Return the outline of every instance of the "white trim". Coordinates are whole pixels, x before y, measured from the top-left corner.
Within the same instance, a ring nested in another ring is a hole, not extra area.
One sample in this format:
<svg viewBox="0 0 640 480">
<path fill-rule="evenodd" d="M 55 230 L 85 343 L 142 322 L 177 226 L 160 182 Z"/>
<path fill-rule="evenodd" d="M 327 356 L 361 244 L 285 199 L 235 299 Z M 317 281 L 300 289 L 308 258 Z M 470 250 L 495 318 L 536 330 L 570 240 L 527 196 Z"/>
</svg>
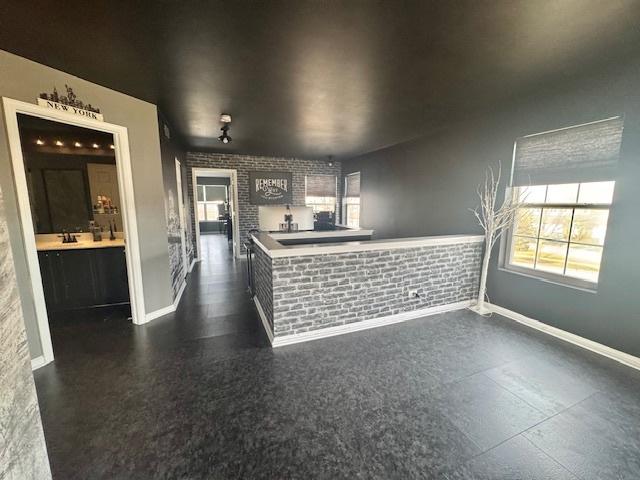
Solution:
<svg viewBox="0 0 640 480">
<path fill-rule="evenodd" d="M 152 321 L 165 315 L 175 312 L 176 308 L 174 304 L 172 304 L 163 308 L 147 313 L 145 319 L 145 324 Z"/>
<path fill-rule="evenodd" d="M 121 195 L 121 208 L 126 246 L 125 250 L 133 323 L 144 323 L 145 311 L 141 263 L 130 153 L 127 128 L 4 97 L 2 100 L 14 178 L 22 235 L 31 284 L 32 293 L 43 354 L 46 362 L 52 361 L 54 357 L 42 282 L 37 253 L 35 234 L 31 214 L 29 197 L 17 117 L 19 113 L 34 116 L 48 120 L 95 130 L 112 134 L 117 168 L 118 184 Z"/>
<path fill-rule="evenodd" d="M 481 243 L 485 240 L 483 235 L 448 235 L 425 237 L 416 237 L 382 240 L 360 241 L 349 241 L 336 244 L 320 244 L 283 246 L 270 234 L 262 232 L 258 235 L 252 235 L 254 241 L 269 257 L 274 258 L 297 256 L 344 253 L 419 247 L 442 245 L 449 245 L 475 243 Z M 269 241 L 276 242 L 273 248 L 268 248 L 264 243 Z M 265 242 L 260 242 L 260 235 L 269 237 Z"/>
<path fill-rule="evenodd" d="M 239 215 L 240 217 L 238 198 L 238 187 L 237 170 L 233 169 L 228 169 L 201 167 L 192 167 L 193 210 L 196 233 L 196 251 L 198 255 L 198 262 L 200 259 L 200 229 L 197 214 L 197 177 L 221 177 L 230 178 L 230 186 L 233 192 L 233 199 L 231 212 L 233 233 L 233 251 L 235 258 L 241 258 L 241 246 L 239 232 Z"/>
<path fill-rule="evenodd" d="M 573 344 L 609 358 L 630 367 L 640 370 L 640 358 L 612 348 L 569 332 L 562 330 L 508 309 L 494 304 L 486 303 L 486 308 L 491 312 L 496 313 L 510 319 L 527 326 Z"/>
<path fill-rule="evenodd" d="M 50 361 L 46 361 L 44 356 L 42 355 L 35 358 L 31 359 L 31 365 L 32 371 L 36 370 L 50 363 Z"/>
<path fill-rule="evenodd" d="M 188 268 L 188 272 L 191 273 L 195 265 L 198 260 L 197 258 L 193 258 L 191 263 Z"/>
<path fill-rule="evenodd" d="M 181 298 L 185 290 L 187 284 L 186 280 L 183 280 L 183 282 L 173 303 L 173 307 L 175 311 L 176 310 L 181 300 Z"/>
<path fill-rule="evenodd" d="M 468 308 L 475 303 L 472 301 L 464 301 L 460 302 L 405 312 L 347 324 L 280 337 L 276 336 L 271 343 L 274 348 L 282 346 L 315 340 L 359 331 L 393 324 L 407 321 L 423 317 Z"/>
<path fill-rule="evenodd" d="M 274 336 L 267 318 L 265 313 L 256 295 L 253 299 L 259 315 L 261 320 L 262 325 L 268 338 L 271 345 L 273 346 L 274 342 Z"/>
<path fill-rule="evenodd" d="M 168 314 L 175 312 L 181 300 L 181 298 L 186 288 L 187 284 L 186 280 L 184 280 L 177 294 L 175 299 L 171 305 L 162 308 L 152 312 L 148 313 L 145 318 L 145 323 L 149 322 L 156 319 Z"/>
</svg>

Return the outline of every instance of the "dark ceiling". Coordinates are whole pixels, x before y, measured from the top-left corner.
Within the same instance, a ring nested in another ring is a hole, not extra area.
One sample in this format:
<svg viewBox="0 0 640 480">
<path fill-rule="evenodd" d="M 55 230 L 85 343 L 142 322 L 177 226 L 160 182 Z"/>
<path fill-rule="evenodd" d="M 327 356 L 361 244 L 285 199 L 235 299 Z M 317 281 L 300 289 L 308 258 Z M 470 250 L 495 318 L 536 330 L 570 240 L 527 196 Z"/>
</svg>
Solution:
<svg viewBox="0 0 640 480">
<path fill-rule="evenodd" d="M 4 0 L 0 5 L 0 48 L 159 105 L 189 148 L 246 153 L 308 157 L 348 157 L 407 140 L 533 91 L 543 85 L 571 82 L 588 72 L 609 67 L 640 51 L 640 2 L 605 0 L 538 0 L 338 1 L 334 0 L 244 1 L 80 1 Z M 217 141 L 220 112 L 233 114 L 232 143 L 226 147 Z"/>
</svg>

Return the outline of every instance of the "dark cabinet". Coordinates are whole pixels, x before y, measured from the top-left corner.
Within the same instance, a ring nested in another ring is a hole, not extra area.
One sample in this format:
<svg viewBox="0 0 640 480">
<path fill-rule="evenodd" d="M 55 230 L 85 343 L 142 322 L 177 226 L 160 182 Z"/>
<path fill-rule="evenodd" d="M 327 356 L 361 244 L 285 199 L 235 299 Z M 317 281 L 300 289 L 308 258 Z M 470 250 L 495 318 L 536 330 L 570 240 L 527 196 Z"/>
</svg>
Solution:
<svg viewBox="0 0 640 480">
<path fill-rule="evenodd" d="M 129 302 L 129 293 L 124 248 L 112 247 L 110 248 L 46 251 L 39 252 L 39 259 L 46 303 L 49 311 L 56 311 L 125 303 Z"/>
</svg>

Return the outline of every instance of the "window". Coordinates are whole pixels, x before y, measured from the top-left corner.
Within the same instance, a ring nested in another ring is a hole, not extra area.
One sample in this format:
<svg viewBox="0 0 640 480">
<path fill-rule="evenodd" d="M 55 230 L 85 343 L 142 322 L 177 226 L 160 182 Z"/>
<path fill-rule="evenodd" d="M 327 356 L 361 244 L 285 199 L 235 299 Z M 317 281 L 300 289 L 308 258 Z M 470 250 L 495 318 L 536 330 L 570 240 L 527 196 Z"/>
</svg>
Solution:
<svg viewBox="0 0 640 480">
<path fill-rule="evenodd" d="M 223 185 L 197 185 L 197 213 L 198 221 L 218 221 L 220 216 L 224 215 L 226 213 L 227 191 L 227 187 Z"/>
<path fill-rule="evenodd" d="M 309 175 L 305 177 L 305 203 L 307 207 L 312 207 L 314 212 L 331 212 L 335 214 L 337 198 L 337 177 L 333 175 Z"/>
<path fill-rule="evenodd" d="M 579 279 L 592 283 L 597 283 L 605 238 L 610 205 L 612 200 L 615 181 L 593 182 L 576 184 L 538 185 L 530 187 L 516 187 L 513 194 L 523 203 L 516 218 L 509 250 L 509 265 L 516 267 L 562 276 Z"/>
<path fill-rule="evenodd" d="M 622 119 L 618 117 L 601 121 L 519 138 L 515 145 L 512 178 L 512 195 L 521 205 L 517 213 L 515 223 L 509 232 L 502 262 L 507 269 L 528 273 L 542 278 L 580 287 L 592 288 L 598 283 L 606 236 L 607 224 L 615 186 L 615 178 L 623 127 Z"/>
<path fill-rule="evenodd" d="M 360 224 L 360 172 L 355 172 L 345 176 L 345 195 L 343 201 L 343 223 L 350 228 L 359 228 Z"/>
</svg>

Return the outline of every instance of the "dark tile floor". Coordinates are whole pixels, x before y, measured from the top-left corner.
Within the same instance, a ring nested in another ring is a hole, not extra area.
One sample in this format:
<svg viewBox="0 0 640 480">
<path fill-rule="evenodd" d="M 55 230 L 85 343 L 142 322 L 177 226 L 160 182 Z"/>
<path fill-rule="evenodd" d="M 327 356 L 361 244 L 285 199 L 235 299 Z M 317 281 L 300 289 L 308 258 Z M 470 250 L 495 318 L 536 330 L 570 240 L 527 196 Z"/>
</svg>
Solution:
<svg viewBox="0 0 640 480">
<path fill-rule="evenodd" d="M 177 313 L 138 328 L 125 321 L 92 322 L 82 328 L 54 330 L 55 363 L 36 372 L 36 381 L 54 479 L 414 479 L 640 479 L 640 373 L 497 316 L 486 319 L 464 310 L 391 326 L 273 350 L 267 347 L 258 319 L 244 289 L 244 263 L 230 260 L 223 237 L 203 237 L 205 258 L 194 270 Z"/>
</svg>

